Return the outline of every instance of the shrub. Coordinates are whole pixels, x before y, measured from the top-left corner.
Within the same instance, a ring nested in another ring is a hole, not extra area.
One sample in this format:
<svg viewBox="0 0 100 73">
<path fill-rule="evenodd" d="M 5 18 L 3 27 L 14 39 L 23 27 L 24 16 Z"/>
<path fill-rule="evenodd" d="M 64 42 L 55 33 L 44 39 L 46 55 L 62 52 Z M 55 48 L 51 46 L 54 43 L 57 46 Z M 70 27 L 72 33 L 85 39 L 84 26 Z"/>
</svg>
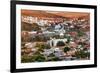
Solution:
<svg viewBox="0 0 100 73">
<path fill-rule="evenodd" d="M 90 57 L 90 53 L 88 52 L 86 53 L 82 50 L 78 51 L 75 53 L 75 54 L 77 58 L 83 58 Z"/>
<path fill-rule="evenodd" d="M 78 36 L 82 36 L 86 34 L 85 33 L 81 31 L 78 31 Z"/>
<path fill-rule="evenodd" d="M 64 50 L 65 53 L 71 49 L 69 47 L 65 47 Z"/>
<path fill-rule="evenodd" d="M 62 59 L 58 59 L 60 58 L 53 56 L 55 57 L 53 57 L 47 61 L 60 61 Z"/>
<path fill-rule="evenodd" d="M 27 55 L 23 55 L 21 58 L 21 62 L 23 63 L 34 62 L 35 61 L 33 57 Z"/>
<path fill-rule="evenodd" d="M 40 54 L 41 55 L 37 55 L 35 58 L 35 61 L 41 62 L 45 61 L 45 57 L 44 56 Z"/>
</svg>

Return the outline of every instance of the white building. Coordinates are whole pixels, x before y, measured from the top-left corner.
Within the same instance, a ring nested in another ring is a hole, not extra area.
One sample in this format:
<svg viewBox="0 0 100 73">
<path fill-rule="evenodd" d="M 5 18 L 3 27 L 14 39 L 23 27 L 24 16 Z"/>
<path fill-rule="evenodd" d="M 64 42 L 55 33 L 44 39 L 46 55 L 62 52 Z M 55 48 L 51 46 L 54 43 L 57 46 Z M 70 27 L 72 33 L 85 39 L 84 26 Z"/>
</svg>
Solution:
<svg viewBox="0 0 100 73">
<path fill-rule="evenodd" d="M 38 18 L 38 17 L 27 16 L 23 16 L 21 17 L 22 21 L 23 22 L 30 23 L 31 24 L 36 23 L 40 26 L 43 26 L 48 23 L 47 20 L 39 19 Z"/>
<path fill-rule="evenodd" d="M 49 43 L 51 47 L 56 46 L 58 45 L 56 44 L 60 41 L 67 42 L 67 39 L 58 39 L 53 38 L 47 42 Z"/>
</svg>

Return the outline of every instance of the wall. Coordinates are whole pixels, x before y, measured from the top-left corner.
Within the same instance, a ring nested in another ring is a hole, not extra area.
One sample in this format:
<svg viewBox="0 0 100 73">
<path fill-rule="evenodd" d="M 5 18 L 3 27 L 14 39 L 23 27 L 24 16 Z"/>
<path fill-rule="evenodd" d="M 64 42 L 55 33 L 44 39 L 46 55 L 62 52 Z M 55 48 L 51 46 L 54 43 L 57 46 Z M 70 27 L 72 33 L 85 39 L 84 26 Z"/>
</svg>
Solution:
<svg viewBox="0 0 100 73">
<path fill-rule="evenodd" d="M 10 71 L 10 38 L 9 40 L 10 36 L 10 0 L 1 0 L 0 5 L 0 73 L 10 73 L 9 69 Z M 98 14 L 99 12 L 98 17 L 98 66 L 97 68 L 93 68 L 79 69 L 64 70 L 60 70 L 56 71 L 58 70 L 53 71 L 49 71 L 35 72 L 34 73 L 58 73 L 56 72 L 61 73 L 99 73 L 100 71 L 100 56 L 99 58 L 100 54 L 99 52 L 100 50 L 100 44 L 99 46 L 100 40 L 99 42 L 100 38 L 99 39 L 100 35 L 100 32 L 99 34 L 100 28 L 99 30 L 100 24 L 99 26 L 100 20 L 99 21 L 100 17 L 100 6 L 99 4 L 100 2 L 98 2 Z M 39 1 L 47 1 L 51 2 L 51 1 L 64 3 L 66 2 L 73 3 L 77 4 L 75 3 L 82 4 L 88 4 L 93 5 L 91 4 L 96 5 L 97 3 L 97 1 L 96 0 L 37 0 Z M 32 73 L 34 72 L 26 72 L 28 73 Z M 36 0 L 34 0 L 36 1 L 38 1 Z"/>
</svg>

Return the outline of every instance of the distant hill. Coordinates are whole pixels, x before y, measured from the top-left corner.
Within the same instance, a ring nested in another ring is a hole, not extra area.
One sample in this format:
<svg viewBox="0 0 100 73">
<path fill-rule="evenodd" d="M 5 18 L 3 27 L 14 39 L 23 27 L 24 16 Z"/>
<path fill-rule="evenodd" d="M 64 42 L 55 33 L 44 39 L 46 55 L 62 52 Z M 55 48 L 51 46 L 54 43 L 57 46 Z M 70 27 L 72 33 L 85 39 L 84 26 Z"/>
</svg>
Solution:
<svg viewBox="0 0 100 73">
<path fill-rule="evenodd" d="M 30 31 L 35 30 L 36 31 L 40 30 L 40 26 L 39 28 L 38 24 L 35 23 L 31 24 L 23 22 L 21 22 L 21 30 L 24 31 L 22 30 L 26 31 Z"/>
<path fill-rule="evenodd" d="M 83 18 L 81 17 L 89 18 L 90 14 L 89 13 L 79 12 L 59 12 L 51 11 L 47 11 L 33 10 L 23 10 L 25 9 L 21 10 L 21 14 L 24 15 L 38 17 L 42 17 L 55 18 Z"/>
<path fill-rule="evenodd" d="M 24 15 L 36 17 L 40 17 L 53 18 L 65 18 L 63 16 L 55 15 L 56 14 L 47 13 L 46 11 L 42 11 L 38 10 L 39 11 L 35 10 L 21 10 L 21 14 Z"/>
<path fill-rule="evenodd" d="M 51 13 L 57 15 L 64 17 L 71 18 L 89 18 L 90 16 L 90 14 L 89 13 L 77 12 L 59 12 L 57 13 Z"/>
</svg>

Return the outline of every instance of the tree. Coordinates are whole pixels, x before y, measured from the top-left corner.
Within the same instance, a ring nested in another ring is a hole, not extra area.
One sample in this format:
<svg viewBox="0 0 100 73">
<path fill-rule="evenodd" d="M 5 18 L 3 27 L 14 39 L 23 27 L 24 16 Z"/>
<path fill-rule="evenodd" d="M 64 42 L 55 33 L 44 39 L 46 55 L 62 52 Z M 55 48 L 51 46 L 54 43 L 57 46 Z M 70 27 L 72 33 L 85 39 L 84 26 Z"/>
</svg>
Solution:
<svg viewBox="0 0 100 73">
<path fill-rule="evenodd" d="M 65 53 L 71 49 L 69 47 L 65 47 L 64 50 Z"/>
<path fill-rule="evenodd" d="M 86 57 L 90 58 L 90 52 L 87 52 L 86 55 Z"/>
<path fill-rule="evenodd" d="M 34 62 L 35 61 L 33 57 L 33 56 L 32 56 L 25 55 L 21 56 L 21 62 L 23 63 Z"/>
<path fill-rule="evenodd" d="M 69 43 L 71 39 L 71 36 L 65 35 L 66 40 L 67 39 L 66 43 Z"/>
<path fill-rule="evenodd" d="M 87 53 L 82 50 L 78 51 L 75 53 L 75 54 L 77 58 L 83 58 L 90 57 L 90 53 L 87 52 Z"/>
<path fill-rule="evenodd" d="M 81 31 L 78 31 L 78 35 L 79 37 L 85 35 L 85 33 Z"/>
<path fill-rule="evenodd" d="M 45 60 L 45 57 L 42 55 L 40 54 L 35 57 L 35 61 L 42 62 L 46 61 Z"/>
<path fill-rule="evenodd" d="M 39 52 L 43 52 L 45 48 L 46 49 L 50 49 L 51 48 L 50 45 L 42 43 L 37 43 L 35 47 L 37 47 Z"/>
</svg>

